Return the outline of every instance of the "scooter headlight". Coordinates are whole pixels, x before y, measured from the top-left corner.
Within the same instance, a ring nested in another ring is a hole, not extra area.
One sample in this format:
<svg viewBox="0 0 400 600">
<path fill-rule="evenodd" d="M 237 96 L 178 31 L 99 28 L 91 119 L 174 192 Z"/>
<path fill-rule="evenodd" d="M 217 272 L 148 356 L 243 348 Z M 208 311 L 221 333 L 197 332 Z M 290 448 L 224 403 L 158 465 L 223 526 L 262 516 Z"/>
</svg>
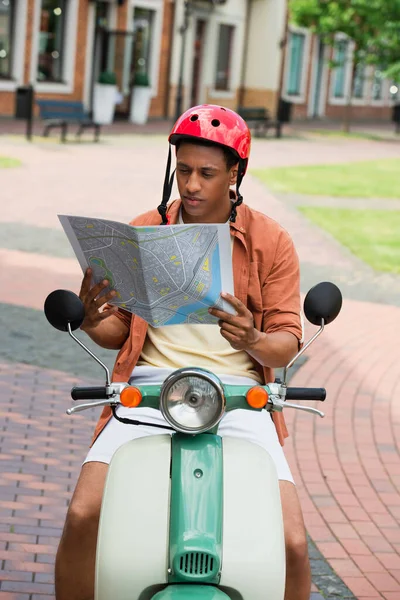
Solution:
<svg viewBox="0 0 400 600">
<path fill-rule="evenodd" d="M 222 418 L 225 408 L 225 397 L 221 382 L 215 375 L 202 369 L 190 368 L 183 368 L 172 373 L 163 383 L 160 396 L 160 409 L 166 421 L 178 432 L 197 434 L 212 429 Z"/>
</svg>

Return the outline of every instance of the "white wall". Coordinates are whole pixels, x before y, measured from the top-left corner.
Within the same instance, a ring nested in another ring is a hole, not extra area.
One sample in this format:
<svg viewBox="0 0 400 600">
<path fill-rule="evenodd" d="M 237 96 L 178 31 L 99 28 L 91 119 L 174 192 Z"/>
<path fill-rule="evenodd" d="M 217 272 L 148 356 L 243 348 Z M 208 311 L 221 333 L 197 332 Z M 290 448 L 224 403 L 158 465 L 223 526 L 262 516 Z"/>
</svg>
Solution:
<svg viewBox="0 0 400 600">
<path fill-rule="evenodd" d="M 251 4 L 249 40 L 245 73 L 245 84 L 247 88 L 278 90 L 279 85 L 281 62 L 281 54 L 280 43 L 284 36 L 286 12 L 286 2 L 282 0 L 250 0 Z"/>
</svg>

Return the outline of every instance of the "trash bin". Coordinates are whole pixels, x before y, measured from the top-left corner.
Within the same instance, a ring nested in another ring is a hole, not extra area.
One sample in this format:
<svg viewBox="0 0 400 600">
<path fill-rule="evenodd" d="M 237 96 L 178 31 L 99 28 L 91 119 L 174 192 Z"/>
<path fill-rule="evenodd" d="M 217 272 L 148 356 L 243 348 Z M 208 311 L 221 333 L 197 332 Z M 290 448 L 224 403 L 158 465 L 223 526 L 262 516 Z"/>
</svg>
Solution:
<svg viewBox="0 0 400 600">
<path fill-rule="evenodd" d="M 32 118 L 33 109 L 34 93 L 33 86 L 30 85 L 18 87 L 16 91 L 15 114 L 15 118 L 20 119 L 24 119 L 28 120 Z"/>
<path fill-rule="evenodd" d="M 292 103 L 281 98 L 279 101 L 278 116 L 278 120 L 282 123 L 289 123 L 291 120 Z"/>
<path fill-rule="evenodd" d="M 397 104 L 393 106 L 392 117 L 392 121 L 396 123 L 400 122 L 400 103 L 397 103 Z"/>
<path fill-rule="evenodd" d="M 400 133 L 400 103 L 398 103 L 393 106 L 392 115 L 392 120 L 396 125 L 396 132 L 399 133 Z"/>
</svg>

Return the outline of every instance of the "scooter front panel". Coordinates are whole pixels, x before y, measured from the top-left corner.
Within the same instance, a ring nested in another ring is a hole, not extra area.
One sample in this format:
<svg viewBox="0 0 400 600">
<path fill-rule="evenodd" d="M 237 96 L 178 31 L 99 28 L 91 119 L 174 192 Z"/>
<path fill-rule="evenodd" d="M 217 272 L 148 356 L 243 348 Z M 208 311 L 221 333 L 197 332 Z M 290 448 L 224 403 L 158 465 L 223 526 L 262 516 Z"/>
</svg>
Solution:
<svg viewBox="0 0 400 600">
<path fill-rule="evenodd" d="M 278 479 L 275 466 L 271 457 L 263 448 L 253 443 L 235 438 L 223 437 L 223 450 L 224 503 L 222 568 L 220 586 L 231 596 L 230 590 L 236 590 L 240 599 L 247 600 L 283 600 L 285 584 L 285 550 L 282 512 Z"/>
<path fill-rule="evenodd" d="M 170 508 L 170 575 L 168 580 L 172 583 L 186 583 L 199 584 L 219 582 L 222 544 L 223 476 L 222 445 L 220 436 L 209 434 L 193 436 L 175 434 L 172 439 L 171 497 Z"/>
<path fill-rule="evenodd" d="M 168 563 L 171 437 L 169 434 L 145 437 L 129 442 L 119 448 L 112 459 L 106 481 L 102 505 L 97 546 L 95 600 L 137 600 L 145 590 L 156 584 L 166 584 Z M 154 592 L 145 598 L 153 597 Z"/>
<path fill-rule="evenodd" d="M 152 600 L 229 600 L 229 596 L 217 588 L 212 586 L 194 585 L 172 585 L 155 595 Z"/>
</svg>

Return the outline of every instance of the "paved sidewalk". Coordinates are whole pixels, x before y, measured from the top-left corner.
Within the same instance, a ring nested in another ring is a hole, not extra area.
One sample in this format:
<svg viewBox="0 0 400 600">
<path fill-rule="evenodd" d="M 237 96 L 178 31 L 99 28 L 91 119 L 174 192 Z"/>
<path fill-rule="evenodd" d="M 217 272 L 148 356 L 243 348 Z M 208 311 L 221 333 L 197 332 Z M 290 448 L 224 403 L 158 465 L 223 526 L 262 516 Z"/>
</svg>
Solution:
<svg viewBox="0 0 400 600">
<path fill-rule="evenodd" d="M 312 539 L 332 567 L 358 599 L 381 598 L 396 600 L 400 598 L 400 424 L 400 308 L 346 300 L 342 313 L 310 350 L 309 359 L 298 371 L 292 381 L 292 385 L 326 387 L 328 392 L 327 400 L 317 407 L 326 413 L 324 420 L 295 411 L 285 411 L 291 433 L 287 447 L 287 452 L 300 493 L 307 529 Z"/>
<path fill-rule="evenodd" d="M 53 595 L 52 563 L 68 501 L 98 412 L 70 417 L 64 414 L 69 402 L 69 389 L 78 379 L 89 383 L 103 376 L 95 364 L 77 350 L 67 337 L 52 331 L 43 319 L 42 308 L 46 293 L 58 287 L 78 290 L 80 272 L 57 221 L 56 213 L 77 213 L 94 214 L 126 221 L 145 209 L 158 204 L 167 150 L 163 138 L 125 136 L 117 140 L 110 136 L 102 145 L 61 145 L 53 142 L 28 145 L 19 138 L 2 137 L 1 153 L 22 159 L 23 167 L 1 172 L 3 205 L 0 217 L 0 262 L 2 266 L 2 284 L 0 291 L 1 368 L 0 373 L 1 451 L 0 502 L 1 600 L 49 600 Z M 308 360 L 295 373 L 293 384 L 328 387 L 324 421 L 301 413 L 286 411 L 291 434 L 286 449 L 301 496 L 310 542 L 314 583 L 313 600 L 321 599 L 318 589 L 328 598 L 400 599 L 400 461 L 399 346 L 400 334 L 400 277 L 376 274 L 298 213 L 294 205 L 275 199 L 257 180 L 247 177 L 243 187 L 245 201 L 281 222 L 293 236 L 302 263 L 302 292 L 321 280 L 333 280 L 342 288 L 345 298 L 343 312 L 311 349 Z M 394 156 L 400 152 L 394 143 L 332 140 L 308 143 L 301 140 L 255 140 L 252 166 L 305 164 Z M 102 353 L 111 364 L 115 353 Z"/>
</svg>

